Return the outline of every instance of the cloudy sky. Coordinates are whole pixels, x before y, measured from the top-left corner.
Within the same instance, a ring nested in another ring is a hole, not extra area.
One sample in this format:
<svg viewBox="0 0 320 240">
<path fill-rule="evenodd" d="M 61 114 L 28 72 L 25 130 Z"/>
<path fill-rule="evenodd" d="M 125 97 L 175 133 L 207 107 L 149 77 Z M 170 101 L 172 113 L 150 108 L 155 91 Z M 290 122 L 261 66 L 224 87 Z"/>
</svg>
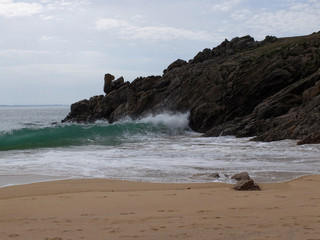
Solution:
<svg viewBox="0 0 320 240">
<path fill-rule="evenodd" d="M 252 35 L 256 40 L 261 40 L 267 35 L 274 35 L 278 37 L 305 35 L 320 30 L 320 0 L 126 0 L 0 0 L 0 105 L 29 104 L 68 104 L 95 95 L 103 94 L 103 76 L 108 72 L 118 77 L 123 76 L 126 80 L 131 81 L 140 76 L 159 75 L 170 63 L 179 58 L 189 60 L 202 49 L 215 47 L 226 38 L 230 40 L 236 36 Z"/>
</svg>

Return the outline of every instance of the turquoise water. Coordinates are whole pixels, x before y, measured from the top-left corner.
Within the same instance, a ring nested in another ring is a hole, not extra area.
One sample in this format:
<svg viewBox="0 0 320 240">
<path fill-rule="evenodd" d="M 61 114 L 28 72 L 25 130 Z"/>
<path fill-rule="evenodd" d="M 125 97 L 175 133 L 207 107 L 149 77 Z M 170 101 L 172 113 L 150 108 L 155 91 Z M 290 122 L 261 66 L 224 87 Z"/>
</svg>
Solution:
<svg viewBox="0 0 320 240">
<path fill-rule="evenodd" d="M 60 121 L 69 113 L 69 107 L 60 106 L 56 107 L 0 107 L 0 186 L 53 179 L 80 178 L 108 178 L 152 182 L 208 182 L 212 181 L 231 182 L 224 174 L 231 175 L 238 172 L 247 171 L 257 182 L 280 182 L 304 175 L 320 173 L 320 144 L 296 146 L 296 141 L 288 140 L 268 143 L 260 142 L 253 142 L 248 138 L 239 139 L 231 136 L 214 138 L 203 138 L 200 134 L 192 132 L 188 127 L 188 113 L 174 114 L 165 113 L 140 119 L 134 121 L 128 118 L 116 123 L 111 124 L 101 121 L 94 124 L 61 124 Z M 211 174 L 218 172 L 222 177 L 218 180 L 210 178 Z"/>
<path fill-rule="evenodd" d="M 159 125 L 155 126 L 150 123 L 143 123 L 126 122 L 122 123 L 111 124 L 99 123 L 86 125 L 72 124 L 56 124 L 52 126 L 15 129 L 8 132 L 3 132 L 0 136 L 0 151 L 10 150 L 29 149 L 41 148 L 62 147 L 90 145 L 108 145 L 115 146 L 130 140 L 130 136 L 141 134 L 141 135 L 151 133 L 158 134 L 169 133 L 165 126 Z"/>
</svg>

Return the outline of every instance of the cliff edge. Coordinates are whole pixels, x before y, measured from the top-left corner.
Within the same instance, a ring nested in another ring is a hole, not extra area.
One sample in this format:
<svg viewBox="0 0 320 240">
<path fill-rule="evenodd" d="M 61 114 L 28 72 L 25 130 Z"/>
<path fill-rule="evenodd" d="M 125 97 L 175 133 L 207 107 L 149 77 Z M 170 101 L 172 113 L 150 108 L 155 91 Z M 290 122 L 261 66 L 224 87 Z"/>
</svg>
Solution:
<svg viewBox="0 0 320 240">
<path fill-rule="evenodd" d="M 85 123 L 100 120 L 105 120 L 111 123 L 119 120 L 127 116 L 136 119 L 151 113 L 155 114 L 163 112 L 190 112 L 189 126 L 195 131 L 203 133 L 207 136 L 232 135 L 239 137 L 253 137 L 253 140 L 266 141 L 272 141 L 286 139 L 298 139 L 298 144 L 313 143 L 320 143 L 320 32 L 306 36 L 285 38 L 279 38 L 268 36 L 262 41 L 255 41 L 251 36 L 237 37 L 230 41 L 226 40 L 213 49 L 204 49 L 188 62 L 179 59 L 171 64 L 164 71 L 162 76 L 139 77 L 130 83 L 125 81 L 122 77 L 117 79 L 109 73 L 105 75 L 104 95 L 92 97 L 88 100 L 82 100 L 71 105 L 71 112 L 62 122 L 72 122 Z"/>
</svg>

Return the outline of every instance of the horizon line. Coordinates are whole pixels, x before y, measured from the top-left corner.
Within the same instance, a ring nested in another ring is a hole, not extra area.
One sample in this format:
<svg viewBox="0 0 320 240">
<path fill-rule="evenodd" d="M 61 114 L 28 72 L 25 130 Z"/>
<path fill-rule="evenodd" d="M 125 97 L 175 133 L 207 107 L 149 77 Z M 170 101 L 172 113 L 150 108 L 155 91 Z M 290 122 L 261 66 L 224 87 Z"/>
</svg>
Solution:
<svg viewBox="0 0 320 240">
<path fill-rule="evenodd" d="M 21 107 L 36 106 L 70 106 L 70 104 L 11 104 L 13 105 L 9 104 L 0 104 L 0 107 Z"/>
</svg>

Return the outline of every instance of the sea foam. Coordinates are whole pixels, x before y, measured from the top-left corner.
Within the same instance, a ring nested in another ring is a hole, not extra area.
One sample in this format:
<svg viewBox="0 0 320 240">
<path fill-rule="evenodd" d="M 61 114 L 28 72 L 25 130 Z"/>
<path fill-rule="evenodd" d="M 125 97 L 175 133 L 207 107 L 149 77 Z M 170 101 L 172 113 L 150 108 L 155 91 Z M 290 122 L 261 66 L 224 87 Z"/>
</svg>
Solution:
<svg viewBox="0 0 320 240">
<path fill-rule="evenodd" d="M 189 128 L 189 119 L 190 113 L 188 112 L 186 113 L 174 113 L 176 114 L 168 113 L 163 113 L 156 115 L 150 115 L 139 120 L 136 122 L 145 123 L 150 123 L 154 125 L 163 125 L 167 128 L 173 131 L 177 131 L 188 130 Z"/>
</svg>

